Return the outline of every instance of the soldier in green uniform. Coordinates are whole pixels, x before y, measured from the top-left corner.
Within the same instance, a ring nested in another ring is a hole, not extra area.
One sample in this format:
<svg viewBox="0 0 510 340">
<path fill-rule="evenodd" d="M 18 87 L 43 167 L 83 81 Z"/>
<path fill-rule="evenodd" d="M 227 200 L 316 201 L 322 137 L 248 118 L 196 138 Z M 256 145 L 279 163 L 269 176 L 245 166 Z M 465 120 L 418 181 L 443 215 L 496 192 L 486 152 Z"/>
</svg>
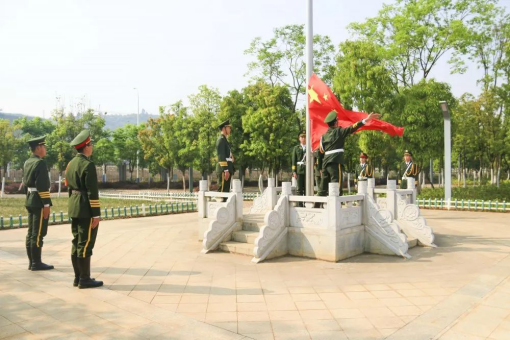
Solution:
<svg viewBox="0 0 510 340">
<path fill-rule="evenodd" d="M 231 179 L 235 171 L 234 166 L 234 157 L 232 153 L 230 145 L 227 139 L 231 132 L 231 126 L 229 120 L 226 120 L 218 126 L 221 133 L 219 137 L 216 142 L 216 146 L 218 161 L 217 167 L 218 183 L 219 186 L 218 191 L 223 192 L 229 192 Z"/>
<path fill-rule="evenodd" d="M 367 181 L 368 178 L 373 178 L 374 173 L 373 168 L 367 161 L 368 160 L 368 156 L 365 152 L 361 152 L 360 156 L 360 163 L 357 167 L 356 172 L 355 184 L 359 181 Z"/>
<path fill-rule="evenodd" d="M 402 174 L 402 176 L 400 182 L 400 188 L 403 189 L 407 189 L 407 177 L 411 177 L 417 179 L 418 173 L 419 175 L 419 170 L 418 165 L 414 163 L 412 158 L 412 154 L 409 150 L 405 150 L 404 153 L 404 162 L 406 162 L 402 165 L 400 173 Z"/>
<path fill-rule="evenodd" d="M 320 154 L 319 149 L 318 149 L 313 152 L 314 162 L 314 172 L 315 186 L 318 193 L 318 191 L 320 186 L 321 178 L 321 173 L 322 161 L 321 163 L 322 158 L 320 158 Z"/>
<path fill-rule="evenodd" d="M 89 159 L 93 152 L 93 144 L 88 130 L 83 130 L 70 144 L 79 152 L 69 163 L 66 170 L 66 183 L 68 187 L 69 198 L 68 203 L 68 209 L 69 215 L 72 219 L 72 232 L 73 236 L 71 258 L 75 275 L 74 286 L 78 286 L 80 289 L 98 287 L 103 285 L 103 281 L 97 281 L 90 277 L 90 268 L 91 258 L 97 235 L 100 218 L 100 206 L 98 192 L 98 183 L 96 169 L 94 163 Z"/>
<path fill-rule="evenodd" d="M 380 114 L 370 113 L 366 118 L 361 121 L 357 122 L 351 126 L 344 128 L 338 127 L 337 113 L 334 109 L 326 117 L 324 121 L 329 127 L 326 133 L 321 137 L 320 144 L 320 150 L 322 161 L 322 178 L 318 196 L 326 196 L 328 193 L 329 182 L 338 182 L 340 186 L 340 196 L 343 194 L 342 173 L 344 167 L 344 144 L 346 138 L 372 119 L 376 119 L 380 117 Z"/>
<path fill-rule="evenodd" d="M 23 180 L 26 196 L 25 206 L 28 212 L 28 230 L 26 238 L 26 250 L 29 261 L 29 265 L 28 269 L 33 271 L 54 269 L 54 265 L 47 265 L 41 261 L 41 255 L 43 244 L 43 239 L 47 233 L 49 215 L 52 204 L 49 191 L 50 187 L 50 182 L 47 165 L 43 158 L 46 156 L 45 136 L 41 136 L 27 141 L 33 154 L 24 164 Z"/>
<path fill-rule="evenodd" d="M 306 167 L 306 133 L 304 130 L 299 136 L 300 144 L 294 147 L 292 153 L 292 165 L 293 177 L 297 180 L 297 184 L 296 195 L 305 195 Z"/>
</svg>

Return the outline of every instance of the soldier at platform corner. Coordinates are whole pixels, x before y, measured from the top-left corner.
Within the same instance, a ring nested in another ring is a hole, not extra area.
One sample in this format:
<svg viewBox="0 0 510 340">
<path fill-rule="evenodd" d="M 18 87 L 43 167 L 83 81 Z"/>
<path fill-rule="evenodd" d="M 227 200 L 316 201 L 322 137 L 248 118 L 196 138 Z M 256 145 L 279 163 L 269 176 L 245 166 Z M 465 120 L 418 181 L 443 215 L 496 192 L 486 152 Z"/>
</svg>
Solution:
<svg viewBox="0 0 510 340">
<path fill-rule="evenodd" d="M 32 155 L 24 164 L 23 171 L 23 181 L 26 195 L 25 206 L 28 213 L 28 227 L 26 239 L 26 250 L 29 261 L 28 269 L 34 271 L 55 269 L 53 265 L 48 265 L 42 262 L 41 258 L 42 254 L 43 240 L 47 233 L 50 210 L 52 203 L 50 196 L 50 182 L 47 164 L 43 158 L 46 156 L 46 148 L 45 135 L 28 140 Z"/>
<path fill-rule="evenodd" d="M 356 170 L 355 184 L 359 181 L 367 181 L 368 178 L 373 178 L 374 173 L 373 168 L 368 162 L 368 156 L 366 153 L 362 152 L 361 153 L 359 157 L 360 158 L 360 162 Z"/>
<path fill-rule="evenodd" d="M 294 147 L 292 153 L 292 168 L 293 176 L 297 182 L 296 195 L 301 196 L 305 194 L 306 170 L 306 132 L 304 131 L 299 134 L 299 138 L 300 144 Z"/>
<path fill-rule="evenodd" d="M 73 238 L 72 243 L 71 259 L 75 275 L 73 286 L 77 286 L 81 289 L 86 288 L 93 288 L 102 286 L 103 282 L 90 277 L 91 256 L 92 256 L 97 236 L 100 218 L 100 209 L 97 174 L 95 165 L 90 158 L 93 152 L 93 141 L 88 130 L 82 130 L 70 144 L 79 152 L 69 163 L 66 169 L 66 181 L 68 188 L 69 197 L 68 204 L 68 213 L 72 220 L 71 226 Z"/>
<path fill-rule="evenodd" d="M 339 182 L 340 197 L 343 193 L 343 186 L 342 173 L 345 166 L 344 163 L 344 144 L 346 138 L 372 119 L 378 119 L 381 115 L 376 113 L 371 113 L 364 119 L 348 127 L 344 128 L 338 126 L 337 112 L 333 109 L 326 117 L 324 121 L 329 127 L 325 134 L 324 133 L 320 140 L 320 151 L 322 159 L 322 177 L 318 195 L 321 196 L 327 196 L 330 182 Z"/>
<path fill-rule="evenodd" d="M 227 120 L 223 122 L 218 126 L 221 133 L 219 137 L 216 142 L 216 146 L 218 161 L 216 169 L 218 177 L 218 192 L 230 192 L 230 183 L 235 171 L 234 164 L 234 157 L 232 153 L 230 145 L 227 138 L 231 133 L 231 127 L 230 122 L 231 121 Z"/>
<path fill-rule="evenodd" d="M 403 189 L 407 189 L 407 179 L 408 177 L 413 178 L 415 179 L 415 183 L 417 183 L 417 177 L 419 173 L 419 169 L 417 165 L 413 161 L 413 156 L 411 151 L 405 149 L 404 154 L 404 163 L 401 168 L 401 172 L 402 176 L 400 182 L 400 188 Z"/>
</svg>

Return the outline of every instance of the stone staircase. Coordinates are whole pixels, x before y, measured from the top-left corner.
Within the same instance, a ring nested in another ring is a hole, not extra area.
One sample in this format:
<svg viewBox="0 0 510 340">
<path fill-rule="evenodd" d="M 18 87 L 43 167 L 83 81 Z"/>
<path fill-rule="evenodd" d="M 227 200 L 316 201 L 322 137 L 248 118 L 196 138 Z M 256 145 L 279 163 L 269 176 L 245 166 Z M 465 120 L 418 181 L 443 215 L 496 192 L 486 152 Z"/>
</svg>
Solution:
<svg viewBox="0 0 510 340">
<path fill-rule="evenodd" d="M 264 225 L 264 214 L 249 214 L 243 216 L 243 223 L 242 230 L 233 232 L 231 241 L 224 242 L 220 243 L 219 249 L 224 252 L 240 254 L 249 256 L 253 256 L 254 243 L 259 234 L 260 230 Z"/>
</svg>

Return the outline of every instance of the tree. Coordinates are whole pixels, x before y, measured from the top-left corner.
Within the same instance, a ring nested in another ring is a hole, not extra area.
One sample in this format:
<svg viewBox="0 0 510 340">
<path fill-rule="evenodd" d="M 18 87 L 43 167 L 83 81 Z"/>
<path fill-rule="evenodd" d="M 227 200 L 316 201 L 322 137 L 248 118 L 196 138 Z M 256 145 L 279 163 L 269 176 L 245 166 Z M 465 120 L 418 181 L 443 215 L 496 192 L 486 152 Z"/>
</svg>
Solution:
<svg viewBox="0 0 510 340">
<path fill-rule="evenodd" d="M 210 88 L 205 85 L 200 85 L 198 94 L 188 96 L 190 103 L 190 110 L 194 117 L 193 121 L 193 130 L 198 131 L 196 142 L 192 148 L 197 151 L 197 157 L 194 163 L 194 167 L 198 169 L 202 172 L 202 178 L 204 179 L 216 169 L 216 163 L 214 160 L 216 157 L 216 150 L 215 145 L 218 135 L 218 131 L 217 127 L 218 123 L 217 119 L 220 108 L 221 97 L 218 90 L 214 88 Z"/>
<path fill-rule="evenodd" d="M 83 126 L 79 120 L 72 114 L 65 114 L 63 110 L 58 110 L 53 113 L 52 117 L 56 124 L 55 128 L 48 137 L 47 142 L 48 147 L 46 159 L 49 167 L 56 166 L 60 174 L 62 175 L 66 168 L 69 162 L 75 154 L 75 149 L 69 144 L 79 133 L 83 128 Z"/>
<path fill-rule="evenodd" d="M 127 166 L 130 173 L 130 180 L 133 181 L 133 172 L 137 163 L 137 156 L 139 157 L 139 163 L 144 164 L 140 162 L 141 159 L 143 162 L 143 153 L 139 153 L 142 151 L 142 146 L 138 137 L 139 132 L 145 128 L 144 123 L 138 126 L 130 124 L 128 124 L 123 127 L 117 129 L 113 133 L 113 140 L 112 140 L 115 151 L 115 157 L 118 162 L 124 161 Z"/>
<path fill-rule="evenodd" d="M 364 23 L 351 24 L 350 29 L 358 36 L 385 47 L 386 60 L 390 63 L 390 69 L 397 83 L 404 87 L 411 87 L 421 79 L 427 79 L 433 68 L 437 65 L 439 60 L 449 52 L 460 50 L 471 43 L 471 37 L 469 33 L 469 24 L 473 21 L 484 20 L 490 17 L 492 7 L 496 0 L 398 0 L 394 5 L 385 5 L 376 17 L 369 19 Z M 462 71 L 462 61 L 454 55 L 450 60 L 454 71 Z"/>
<path fill-rule="evenodd" d="M 304 25 L 288 25 L 283 27 L 274 29 L 274 37 L 265 42 L 259 37 L 254 39 L 245 53 L 255 58 L 256 60 L 248 64 L 248 74 L 252 74 L 255 81 L 260 81 L 268 83 L 272 86 L 281 85 L 287 87 L 291 94 L 293 103 L 291 108 L 293 113 L 297 112 L 299 97 L 305 93 L 306 79 L 305 48 L 306 41 L 304 33 Z M 333 61 L 333 57 L 335 49 L 328 36 L 315 35 L 313 39 L 314 49 L 314 72 L 321 76 L 325 82 L 330 83 L 334 72 Z M 296 120 L 297 130 L 301 130 L 300 121 L 297 116 Z"/>
<path fill-rule="evenodd" d="M 248 157 L 250 156 L 260 161 L 264 166 L 268 167 L 270 173 L 274 176 L 282 167 L 286 163 L 290 162 L 290 152 L 291 146 L 295 145 L 298 132 L 295 125 L 285 123 L 297 119 L 295 111 L 293 113 L 293 103 L 289 92 L 287 88 L 282 86 L 272 86 L 266 83 L 259 82 L 249 86 L 244 90 L 249 104 L 246 114 L 242 117 L 242 125 L 245 133 L 249 134 L 249 139 L 245 140 L 240 146 Z"/>
<path fill-rule="evenodd" d="M 97 165 L 102 165 L 103 176 L 106 174 L 106 164 L 111 162 L 115 162 L 115 149 L 112 140 L 105 135 L 100 139 L 98 141 L 94 141 L 94 146 L 92 158 Z"/>
<path fill-rule="evenodd" d="M 12 161 L 14 157 L 16 149 L 16 144 L 18 144 L 15 131 L 16 130 L 14 125 L 10 124 L 10 121 L 6 119 L 0 119 L 0 165 L 3 169 L 4 173 L 4 177 L 7 169 L 8 163 Z"/>
</svg>

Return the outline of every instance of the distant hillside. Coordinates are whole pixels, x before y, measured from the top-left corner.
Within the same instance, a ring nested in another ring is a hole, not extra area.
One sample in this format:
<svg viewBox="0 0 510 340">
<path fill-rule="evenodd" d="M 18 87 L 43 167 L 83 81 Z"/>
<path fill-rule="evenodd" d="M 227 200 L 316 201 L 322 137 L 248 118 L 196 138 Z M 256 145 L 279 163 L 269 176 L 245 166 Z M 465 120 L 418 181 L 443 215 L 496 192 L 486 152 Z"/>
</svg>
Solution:
<svg viewBox="0 0 510 340">
<path fill-rule="evenodd" d="M 114 115 L 116 114 L 107 114 L 103 116 L 105 120 L 105 126 L 107 129 L 114 130 L 127 124 L 136 124 L 136 114 Z M 24 117 L 31 119 L 35 118 L 35 117 L 17 113 L 12 113 L 0 112 L 0 119 L 7 119 L 12 122 L 13 120 Z M 160 115 L 155 115 L 149 114 L 144 112 L 139 115 L 139 124 L 148 121 L 149 118 L 158 118 Z"/>
<path fill-rule="evenodd" d="M 11 122 L 16 119 L 21 118 L 26 116 L 27 117 L 30 119 L 34 118 L 35 117 L 28 116 L 18 113 L 12 113 L 0 112 L 0 119 L 7 119 Z"/>
<path fill-rule="evenodd" d="M 114 130 L 127 124 L 136 124 L 136 114 L 114 115 L 107 114 L 103 116 L 105 120 L 106 125 L 105 127 L 111 130 Z M 139 124 L 143 123 L 149 120 L 149 118 L 158 118 L 160 115 L 153 115 L 145 113 L 141 113 L 139 116 Z"/>
</svg>

